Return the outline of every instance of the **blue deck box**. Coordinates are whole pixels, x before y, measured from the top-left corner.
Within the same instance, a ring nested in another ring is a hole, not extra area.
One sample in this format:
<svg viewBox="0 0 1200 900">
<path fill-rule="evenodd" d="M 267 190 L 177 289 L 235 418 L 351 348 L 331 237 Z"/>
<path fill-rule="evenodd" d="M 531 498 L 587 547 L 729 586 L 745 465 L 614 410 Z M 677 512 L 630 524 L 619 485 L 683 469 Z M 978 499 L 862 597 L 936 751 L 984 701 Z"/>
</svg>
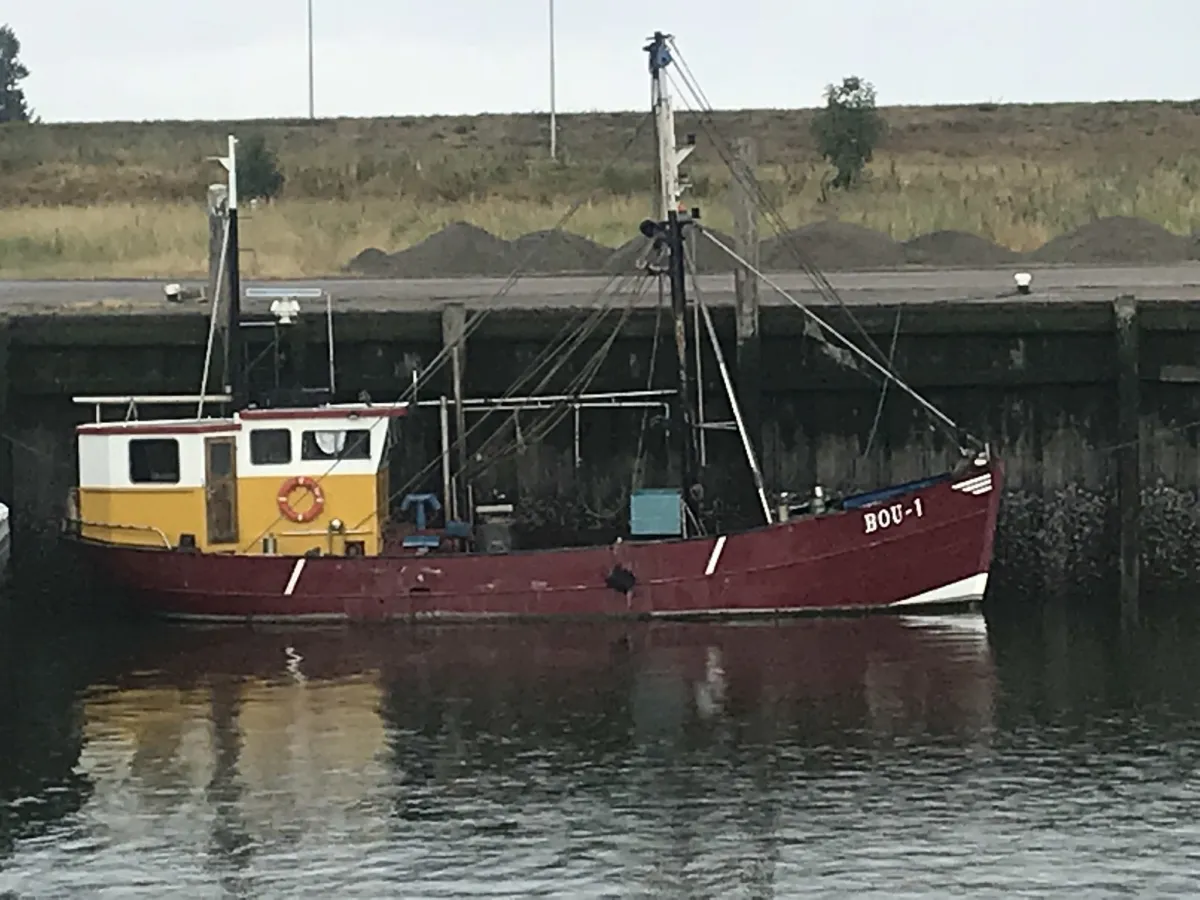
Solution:
<svg viewBox="0 0 1200 900">
<path fill-rule="evenodd" d="M 630 500 L 630 532 L 633 537 L 677 537 L 682 535 L 682 492 L 678 489 L 642 489 L 632 493 Z"/>
</svg>

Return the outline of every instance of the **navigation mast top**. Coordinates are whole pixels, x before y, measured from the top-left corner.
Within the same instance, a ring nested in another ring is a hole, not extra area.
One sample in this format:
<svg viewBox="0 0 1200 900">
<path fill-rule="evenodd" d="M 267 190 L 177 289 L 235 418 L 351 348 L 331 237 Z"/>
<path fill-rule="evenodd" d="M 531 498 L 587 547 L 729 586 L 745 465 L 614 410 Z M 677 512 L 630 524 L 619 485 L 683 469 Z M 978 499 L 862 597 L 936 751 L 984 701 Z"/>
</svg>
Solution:
<svg viewBox="0 0 1200 900">
<path fill-rule="evenodd" d="M 651 78 L 651 100 L 654 113 L 657 139 L 657 155 L 659 167 L 659 200 L 657 214 L 658 220 L 665 220 L 671 211 L 684 212 L 679 199 L 686 186 L 680 178 L 679 165 L 694 151 L 694 143 L 689 143 L 681 147 L 676 145 L 674 114 L 665 71 L 673 62 L 669 44 L 670 36 L 656 31 L 644 50 L 648 52 Z"/>
</svg>

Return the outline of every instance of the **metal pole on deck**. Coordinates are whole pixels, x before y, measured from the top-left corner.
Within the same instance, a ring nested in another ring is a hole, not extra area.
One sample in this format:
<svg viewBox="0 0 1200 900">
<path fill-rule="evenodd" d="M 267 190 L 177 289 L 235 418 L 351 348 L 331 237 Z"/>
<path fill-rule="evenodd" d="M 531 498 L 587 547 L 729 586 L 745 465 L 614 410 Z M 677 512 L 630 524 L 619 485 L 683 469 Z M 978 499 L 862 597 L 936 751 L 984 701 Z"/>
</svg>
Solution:
<svg viewBox="0 0 1200 900">
<path fill-rule="evenodd" d="M 450 442 L 449 407 L 447 398 L 444 394 L 439 399 L 441 450 L 444 506 L 447 519 L 457 519 L 456 491 L 453 481 L 451 461 Z"/>
</svg>

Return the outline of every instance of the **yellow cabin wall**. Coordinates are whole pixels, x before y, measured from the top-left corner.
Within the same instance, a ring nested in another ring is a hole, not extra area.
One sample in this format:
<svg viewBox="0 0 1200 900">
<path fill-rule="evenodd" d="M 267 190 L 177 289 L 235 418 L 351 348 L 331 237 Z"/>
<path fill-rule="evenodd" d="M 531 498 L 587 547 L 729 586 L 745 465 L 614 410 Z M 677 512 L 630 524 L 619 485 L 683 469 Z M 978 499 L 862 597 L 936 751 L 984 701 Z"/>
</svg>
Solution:
<svg viewBox="0 0 1200 900">
<path fill-rule="evenodd" d="M 205 493 L 203 487 L 179 487 L 149 486 L 132 488 L 82 488 L 78 490 L 79 517 L 84 524 L 80 526 L 82 536 L 90 539 L 128 545 L 163 546 L 162 538 L 154 529 L 160 530 L 174 546 L 178 546 L 182 532 L 195 534 L 198 548 L 206 545 Z"/>
<path fill-rule="evenodd" d="M 173 547 L 179 545 L 181 533 L 194 534 L 198 549 L 232 552 L 262 553 L 262 540 L 268 533 L 277 537 L 277 552 L 284 555 L 301 554 L 318 547 L 323 554 L 344 554 L 344 539 L 365 541 L 365 555 L 377 555 L 380 548 L 379 509 L 386 509 L 387 468 L 377 474 L 329 475 L 319 481 L 325 496 L 325 509 L 315 520 L 298 524 L 283 517 L 277 504 L 277 494 L 285 479 L 278 476 L 239 477 L 237 490 L 238 544 L 208 544 L 205 488 L 84 488 L 79 490 L 79 518 L 87 524 L 81 526 L 83 537 L 117 544 L 159 546 L 164 544 L 156 529 L 164 533 Z M 346 529 L 344 537 L 334 536 L 331 550 L 329 523 L 339 518 Z M 308 502 L 302 489 L 297 489 L 292 496 L 299 509 Z"/>
<path fill-rule="evenodd" d="M 378 476 L 374 474 L 330 475 L 318 480 L 325 497 L 324 511 L 312 521 L 301 523 L 293 522 L 282 515 L 277 504 L 277 495 L 287 476 L 239 476 L 237 494 L 240 547 L 246 553 L 261 553 L 263 537 L 271 533 L 277 538 L 277 552 L 286 555 L 301 554 L 318 547 L 322 554 L 344 555 L 344 539 L 365 541 L 365 555 L 377 555 L 379 551 L 378 492 Z M 292 493 L 293 502 L 298 510 L 307 509 L 311 499 L 301 487 Z M 344 536 L 330 536 L 329 525 L 334 519 L 340 519 L 345 529 Z"/>
</svg>

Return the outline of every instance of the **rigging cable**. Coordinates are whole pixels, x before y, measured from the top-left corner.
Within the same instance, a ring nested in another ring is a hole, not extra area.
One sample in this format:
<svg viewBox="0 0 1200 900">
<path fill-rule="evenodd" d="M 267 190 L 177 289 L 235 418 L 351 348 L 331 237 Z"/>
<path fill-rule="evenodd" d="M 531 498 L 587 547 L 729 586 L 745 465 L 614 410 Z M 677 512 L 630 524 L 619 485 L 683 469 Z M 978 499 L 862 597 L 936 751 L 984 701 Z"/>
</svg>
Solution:
<svg viewBox="0 0 1200 900">
<path fill-rule="evenodd" d="M 842 341 L 851 352 L 858 355 L 878 371 L 888 380 L 906 393 L 924 409 L 949 429 L 957 442 L 964 436 L 978 443 L 977 439 L 965 431 L 947 415 L 923 397 L 903 380 L 876 361 L 856 344 L 826 324 L 822 318 L 767 276 L 722 242 L 704 227 L 698 226 L 703 234 L 733 259 L 792 304 L 819 326 L 828 330 Z M 965 454 L 967 448 L 959 446 Z"/>
<path fill-rule="evenodd" d="M 647 392 L 652 389 L 661 334 L 661 322 L 665 304 L 665 292 L 662 277 L 657 279 L 658 292 L 651 353 L 649 360 L 646 387 Z M 649 408 L 643 408 L 635 456 L 631 490 L 639 489 L 645 476 L 645 463 L 643 455 L 649 416 Z"/>
<path fill-rule="evenodd" d="M 570 219 L 587 201 L 588 197 L 581 197 L 575 201 L 552 228 L 546 231 L 532 248 L 525 254 L 501 287 L 485 303 L 482 309 L 472 316 L 456 339 L 445 345 L 428 365 L 415 375 L 411 383 L 399 396 L 397 403 L 409 402 L 447 360 L 457 347 L 463 344 L 482 324 L 489 314 L 497 308 L 496 301 L 505 296 L 519 280 L 522 271 L 540 252 L 551 234 L 562 229 Z M 627 141 L 605 165 L 606 170 L 622 158 L 635 144 L 652 115 L 648 113 L 641 118 Z M 592 298 L 599 298 L 618 279 L 630 277 L 629 273 L 614 272 Z M 283 519 L 281 514 L 252 541 L 245 548 L 253 547 Z M 340 462 L 340 458 L 315 480 L 318 485 L 335 470 Z M 370 432 L 388 419 L 380 418 L 366 429 Z"/>
<path fill-rule="evenodd" d="M 785 219 L 752 173 L 734 162 L 731 145 L 718 133 L 712 108 L 673 39 L 669 38 L 674 57 L 679 64 L 679 79 L 701 106 L 701 110 L 689 110 L 698 113 L 700 123 L 735 180 L 754 196 L 759 205 L 765 208 L 766 216 L 779 237 L 785 244 L 822 295 L 836 303 L 869 345 L 881 358 L 885 358 L 883 352 L 824 275 L 790 237 Z M 675 85 L 675 77 L 668 71 L 668 76 Z M 689 102 L 680 92 L 685 105 Z"/>
<path fill-rule="evenodd" d="M 611 302 L 611 297 L 605 301 L 605 293 L 613 282 L 619 279 L 628 280 L 632 275 L 616 273 L 611 276 L 608 281 L 592 298 L 600 305 L 589 313 L 564 339 L 564 343 L 586 338 L 598 325 Z M 554 338 L 525 371 L 525 372 L 511 383 L 500 399 L 511 397 L 528 383 L 541 367 L 551 360 L 555 347 Z M 442 462 L 439 456 L 433 460 L 412 479 L 399 489 L 389 494 L 388 503 L 410 488 Z M 246 544 L 246 548 L 253 547 L 283 519 L 281 513 L 252 540 Z M 338 458 L 314 481 L 319 485 L 342 463 L 342 458 Z M 487 419 L 490 410 L 462 436 L 463 441 Z M 381 417 L 367 427 L 367 432 L 371 432 L 381 424 L 391 420 Z M 543 385 L 565 362 L 561 358 L 543 381 Z M 556 339 L 567 331 L 574 320 L 569 320 L 560 330 Z M 372 517 L 374 512 L 366 517 L 351 530 L 355 530 Z M 458 447 L 458 442 L 451 445 L 451 449 Z"/>
<path fill-rule="evenodd" d="M 736 164 L 731 144 L 718 132 L 712 108 L 685 60 L 672 40 L 671 45 L 681 69 L 679 78 L 702 107 L 698 110 L 687 109 L 698 114 L 700 124 L 736 181 L 753 194 L 758 204 L 766 209 L 767 217 L 778 235 L 786 244 L 805 272 L 814 282 L 819 291 L 838 304 L 871 347 L 882 357 L 882 351 L 861 325 L 822 272 L 789 236 L 786 219 L 769 197 L 752 172 Z M 674 76 L 668 72 L 668 76 L 677 87 Z M 688 104 L 687 97 L 679 92 L 684 103 Z"/>
<path fill-rule="evenodd" d="M 401 395 L 398 402 L 403 402 L 412 398 L 450 356 L 482 323 L 497 307 L 496 301 L 505 296 L 520 279 L 522 271 L 533 261 L 546 243 L 551 234 L 561 230 L 574 215 L 590 198 L 580 196 L 550 230 L 546 230 L 537 242 L 516 265 L 500 289 L 483 304 L 483 309 L 477 312 L 457 339 L 442 347 L 440 351 Z M 652 115 L 648 113 L 641 118 L 627 141 L 609 160 L 602 169 L 607 170 L 624 156 L 635 144 Z M 614 275 L 609 280 L 610 284 L 618 275 Z"/>
<path fill-rule="evenodd" d="M 743 448 L 767 525 L 771 524 L 774 520 L 766 492 L 765 483 L 758 459 L 746 428 L 745 424 L 711 315 L 698 284 L 693 265 L 692 272 L 696 306 L 698 314 L 702 315 L 735 422 L 737 432 L 743 444 Z M 699 333 L 695 341 L 700 345 Z"/>
<path fill-rule="evenodd" d="M 897 384 L 925 410 L 950 429 L 956 441 L 961 441 L 964 436 L 981 447 L 979 440 L 963 430 L 944 413 L 914 390 L 894 371 L 890 360 L 866 331 L 845 302 L 825 277 L 798 248 L 789 242 L 789 246 L 821 295 L 836 302 L 883 361 L 877 360 L 826 323 L 774 282 L 770 283 L 773 288 L 808 314 L 819 327 L 838 336 L 849 349 L 868 363 L 887 380 Z M 744 166 L 735 165 L 723 148 L 724 141 L 707 125 L 706 120 L 712 121 L 712 110 L 685 60 L 672 39 L 669 39 L 674 56 L 679 62 L 681 79 L 704 108 L 700 112 L 700 122 L 735 179 L 748 190 L 752 190 L 760 204 L 768 208 L 768 218 L 783 219 L 754 177 Z M 718 240 L 706 229 L 702 229 L 706 235 L 728 254 L 732 256 L 751 271 L 755 271 L 747 262 Z M 759 271 L 757 276 L 768 281 Z M 780 232 L 780 237 L 786 239 L 786 234 Z"/>
<path fill-rule="evenodd" d="M 881 390 L 866 446 L 859 457 L 866 458 L 870 452 L 877 434 L 887 394 L 888 382 L 885 381 Z M 889 353 L 889 363 L 893 363 L 899 335 L 902 307 L 897 307 Z"/>
<path fill-rule="evenodd" d="M 502 428 L 494 431 L 475 452 L 475 461 L 458 474 L 464 479 L 476 476 L 501 459 L 517 451 L 521 443 L 536 442 L 544 438 L 573 408 L 574 399 L 563 399 L 550 409 L 541 422 L 535 421 L 519 442 L 516 438 L 494 450 L 490 442 L 498 440 L 505 432 Z M 603 343 L 596 349 L 578 373 L 574 375 L 562 393 L 567 398 L 576 398 L 585 391 L 595 378 L 603 362 L 628 319 L 645 288 L 644 280 L 631 294 L 615 326 Z M 564 357 L 555 368 L 544 377 L 535 392 L 545 387 L 569 357 Z M 417 476 L 410 480 L 410 484 L 424 477 L 439 461 L 434 461 L 433 466 L 429 466 Z M 468 435 L 481 427 L 487 413 L 468 430 Z M 480 457 L 486 450 L 490 459 L 484 460 Z"/>
<path fill-rule="evenodd" d="M 578 396 L 594 378 L 609 349 L 625 323 L 641 293 L 640 289 L 632 295 L 619 321 L 607 340 L 593 355 L 585 365 L 584 369 L 573 378 L 564 394 Z M 500 459 L 512 453 L 518 445 L 530 438 L 515 439 L 493 452 L 491 444 L 504 434 L 504 430 L 498 429 L 490 434 L 476 451 L 477 457 L 489 453 L 489 460 L 481 465 L 467 466 L 458 474 L 465 479 L 484 471 Z M 442 459 L 438 457 L 431 460 L 405 482 L 403 486 L 389 496 L 389 502 L 417 485 L 442 463 Z M 564 409 L 554 420 L 539 430 L 539 424 L 535 424 L 530 431 L 534 441 L 539 441 L 554 428 L 571 409 L 572 400 L 558 402 Z M 487 410 L 483 416 L 467 429 L 464 439 L 480 429 L 488 415 L 495 410 Z M 352 530 L 357 530 L 378 514 L 373 511 L 355 524 Z M 563 364 L 561 359 L 556 368 L 546 375 L 539 388 L 544 386 Z"/>
<path fill-rule="evenodd" d="M 227 217 L 224 222 L 221 249 L 213 290 L 212 307 L 206 341 L 206 346 L 196 419 L 202 418 L 208 388 L 220 301 L 224 281 L 230 234 L 230 223 Z M 226 351 L 226 371 L 228 371 L 228 355 Z"/>
</svg>

